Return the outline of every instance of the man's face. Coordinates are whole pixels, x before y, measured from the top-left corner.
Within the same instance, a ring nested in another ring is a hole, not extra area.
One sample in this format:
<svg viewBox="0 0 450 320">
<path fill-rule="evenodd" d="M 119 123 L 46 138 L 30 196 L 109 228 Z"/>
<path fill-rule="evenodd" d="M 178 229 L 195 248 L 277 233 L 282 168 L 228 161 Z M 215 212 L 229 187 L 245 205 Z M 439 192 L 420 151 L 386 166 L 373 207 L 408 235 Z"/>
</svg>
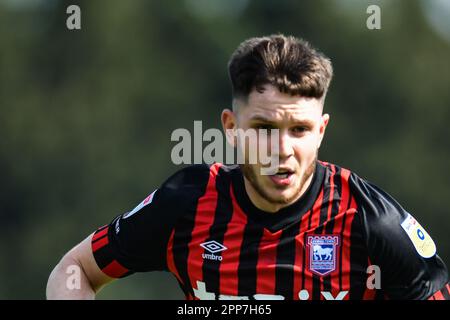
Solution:
<svg viewBox="0 0 450 320">
<path fill-rule="evenodd" d="M 277 146 L 271 146 L 272 150 L 278 146 L 279 153 L 277 173 L 272 175 L 262 175 L 261 163 L 251 164 L 248 160 L 248 152 L 245 152 L 246 160 L 241 166 L 245 179 L 246 189 L 253 202 L 263 210 L 274 212 L 296 201 L 308 187 L 315 169 L 318 152 L 329 118 L 327 114 L 322 115 L 322 101 L 314 98 L 307 98 L 281 93 L 277 88 L 266 84 L 262 93 L 254 90 L 249 94 L 248 101 L 235 101 L 237 105 L 234 112 L 225 109 L 222 115 L 222 121 L 225 129 L 278 129 L 279 136 Z"/>
</svg>

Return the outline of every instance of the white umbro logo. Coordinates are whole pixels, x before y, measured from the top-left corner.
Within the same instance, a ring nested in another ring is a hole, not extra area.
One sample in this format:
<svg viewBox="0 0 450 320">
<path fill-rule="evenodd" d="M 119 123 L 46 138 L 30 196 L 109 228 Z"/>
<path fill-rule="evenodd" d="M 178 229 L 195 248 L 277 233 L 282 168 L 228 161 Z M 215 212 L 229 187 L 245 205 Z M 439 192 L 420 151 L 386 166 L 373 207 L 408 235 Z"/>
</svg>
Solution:
<svg viewBox="0 0 450 320">
<path fill-rule="evenodd" d="M 204 259 L 222 261 L 222 256 L 213 254 L 216 253 L 221 252 L 228 249 L 224 246 L 216 241 L 212 240 L 213 241 L 208 241 L 200 244 L 200 246 L 210 253 L 209 254 L 205 253 L 201 254 Z"/>
<path fill-rule="evenodd" d="M 205 242 L 199 245 L 211 253 L 215 253 L 223 251 L 227 249 L 226 247 L 216 241 L 212 240 L 212 241 Z"/>
</svg>

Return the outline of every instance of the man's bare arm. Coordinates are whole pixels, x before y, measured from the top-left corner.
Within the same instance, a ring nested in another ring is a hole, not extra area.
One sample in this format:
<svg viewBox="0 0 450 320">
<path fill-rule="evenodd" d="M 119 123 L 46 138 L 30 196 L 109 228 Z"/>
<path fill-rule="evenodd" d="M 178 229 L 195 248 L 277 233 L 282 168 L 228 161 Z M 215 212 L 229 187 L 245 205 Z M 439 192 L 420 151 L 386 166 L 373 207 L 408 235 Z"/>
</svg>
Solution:
<svg viewBox="0 0 450 320">
<path fill-rule="evenodd" d="M 114 278 L 109 277 L 102 272 L 97 265 L 93 256 L 91 246 L 91 240 L 93 233 L 84 240 L 68 252 L 55 267 L 49 277 L 47 284 L 46 293 L 47 299 L 94 299 L 97 292 L 106 284 L 114 280 Z M 72 278 L 77 275 L 81 275 L 79 281 L 74 283 Z"/>
</svg>

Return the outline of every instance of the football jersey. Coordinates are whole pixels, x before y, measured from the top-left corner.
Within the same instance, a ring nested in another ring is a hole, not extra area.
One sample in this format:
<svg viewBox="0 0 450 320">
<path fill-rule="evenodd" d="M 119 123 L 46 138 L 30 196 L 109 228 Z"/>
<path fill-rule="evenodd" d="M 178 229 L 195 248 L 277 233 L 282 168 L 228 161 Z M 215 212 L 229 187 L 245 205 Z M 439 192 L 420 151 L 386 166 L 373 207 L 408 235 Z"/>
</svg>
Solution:
<svg viewBox="0 0 450 320">
<path fill-rule="evenodd" d="M 147 197 L 134 209 L 115 218 L 110 224 L 98 229 L 92 237 L 92 250 L 99 268 L 110 277 L 121 278 L 136 272 L 167 271 L 175 276 L 187 299 L 275 299 L 284 300 L 413 299 L 450 299 L 447 268 L 438 255 L 435 243 L 423 227 L 387 193 L 350 171 L 333 164 L 318 161 L 309 187 L 297 201 L 275 213 L 264 212 L 253 204 L 245 189 L 244 178 L 239 166 L 226 166 L 221 164 L 189 166 L 178 171 Z"/>
</svg>

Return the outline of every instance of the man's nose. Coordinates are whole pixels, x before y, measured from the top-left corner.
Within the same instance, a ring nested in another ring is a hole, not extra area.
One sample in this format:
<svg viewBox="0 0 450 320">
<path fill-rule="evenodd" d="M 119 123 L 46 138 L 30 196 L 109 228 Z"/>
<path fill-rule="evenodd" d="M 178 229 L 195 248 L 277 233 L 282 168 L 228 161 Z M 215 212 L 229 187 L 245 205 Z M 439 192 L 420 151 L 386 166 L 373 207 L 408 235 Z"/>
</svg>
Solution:
<svg viewBox="0 0 450 320">
<path fill-rule="evenodd" d="M 280 159 L 284 159 L 288 158 L 294 154 L 292 139 L 289 135 L 288 132 L 282 131 L 280 131 L 279 144 L 278 149 L 279 147 L 279 155 Z"/>
</svg>

